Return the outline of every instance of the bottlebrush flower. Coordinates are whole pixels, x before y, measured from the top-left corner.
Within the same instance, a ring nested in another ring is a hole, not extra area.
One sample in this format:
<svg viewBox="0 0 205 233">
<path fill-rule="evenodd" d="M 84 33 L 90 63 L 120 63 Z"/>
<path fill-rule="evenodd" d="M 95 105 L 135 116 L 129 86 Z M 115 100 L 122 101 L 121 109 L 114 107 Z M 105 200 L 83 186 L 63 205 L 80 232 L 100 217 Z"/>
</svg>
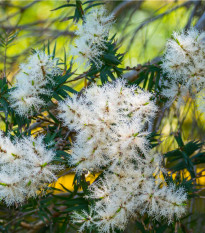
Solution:
<svg viewBox="0 0 205 233">
<path fill-rule="evenodd" d="M 41 191 L 45 188 L 47 184 L 52 182 L 56 180 L 55 174 L 58 170 L 62 169 L 62 166 L 56 165 L 51 164 L 55 154 L 53 150 L 48 150 L 43 142 L 43 137 L 33 138 L 29 137 L 29 138 L 16 139 L 12 141 L 7 137 L 0 133 L 0 199 L 4 201 L 8 206 L 14 204 L 14 203 L 19 204 L 23 203 L 27 198 L 37 196 L 37 192 Z"/>
<path fill-rule="evenodd" d="M 143 168 L 139 169 L 133 169 L 131 165 L 127 171 L 121 171 L 119 174 L 109 173 L 104 174 L 106 178 L 93 183 L 89 188 L 90 192 L 86 198 L 90 199 L 96 203 L 92 208 L 92 213 L 88 212 L 85 214 L 90 217 L 89 219 L 89 227 L 93 225 L 93 226 L 98 228 L 100 232 L 115 232 L 115 229 L 124 230 L 130 218 L 137 217 L 137 214 L 144 214 L 146 213 L 150 216 L 158 220 L 161 218 L 167 218 L 169 223 L 173 221 L 174 216 L 180 218 L 186 211 L 185 204 L 187 200 L 187 195 L 183 188 L 176 188 L 173 184 L 169 186 L 161 186 L 163 180 L 158 180 L 158 184 L 152 174 L 144 174 Z M 74 223 L 81 223 L 80 232 L 83 232 L 88 226 L 88 219 L 82 218 L 82 214 L 78 212 L 73 219 Z M 83 215 L 85 215 L 84 211 Z"/>
<path fill-rule="evenodd" d="M 92 63 L 90 62 L 94 63 L 99 69 L 102 65 L 102 61 L 101 63 L 100 57 L 103 53 L 103 49 L 107 48 L 106 47 L 106 42 L 109 35 L 109 32 L 111 27 L 113 23 L 113 16 L 108 14 L 105 8 L 102 7 L 98 9 L 93 9 L 88 13 L 84 16 L 84 20 L 83 24 L 78 26 L 78 31 L 77 29 L 76 34 L 78 37 L 75 41 L 75 46 L 72 47 L 71 51 L 71 55 L 76 56 L 77 56 L 76 63 L 77 61 L 78 65 L 83 66 L 82 65 L 87 67 Z"/>
<path fill-rule="evenodd" d="M 18 114 L 22 116 L 26 116 L 33 115 L 34 112 L 39 110 L 41 107 L 46 105 L 46 104 L 42 97 L 44 96 L 48 96 L 52 93 L 51 87 L 56 81 L 52 78 L 56 75 L 60 74 L 60 70 L 56 64 L 56 59 L 53 59 L 51 56 L 47 55 L 42 51 L 37 51 L 28 58 L 28 62 L 20 65 L 20 71 L 16 78 L 16 87 L 10 92 L 10 96 L 11 106 L 15 109 Z"/>
<path fill-rule="evenodd" d="M 204 88 L 205 84 L 205 64 L 204 60 L 205 44 L 205 32 L 200 32 L 194 29 L 188 31 L 184 31 L 180 34 L 175 32 L 172 39 L 169 40 L 167 44 L 167 49 L 163 59 L 161 67 L 168 76 L 168 81 L 164 81 L 165 87 L 162 94 L 169 99 L 171 104 L 177 98 L 179 107 L 183 102 L 184 98 L 189 97 L 195 99 L 196 94 L 200 92 Z"/>
<path fill-rule="evenodd" d="M 187 195 L 182 187 L 177 189 L 174 184 L 167 186 L 159 187 L 160 185 L 155 183 L 154 180 L 150 180 L 149 182 L 145 182 L 142 187 L 141 190 L 141 194 L 138 196 L 140 204 L 139 207 L 141 213 L 147 213 L 151 216 L 154 216 L 154 218 L 159 219 L 162 217 L 167 218 L 170 224 L 173 220 L 174 215 L 178 218 L 180 218 L 184 213 L 185 215 L 186 209 L 183 207 L 187 200 Z"/>
<path fill-rule="evenodd" d="M 146 137 L 148 133 L 145 128 L 147 123 L 157 110 L 157 108 L 151 99 L 152 95 L 150 93 L 141 91 L 135 87 L 130 88 L 126 86 L 124 81 L 118 81 L 112 84 L 107 84 L 102 87 L 94 86 L 86 90 L 82 96 L 78 97 L 74 95 L 73 99 L 68 99 L 64 102 L 60 104 L 61 118 L 66 126 L 79 132 L 77 136 L 76 141 L 72 148 L 72 156 L 70 160 L 71 164 L 78 164 L 77 169 L 80 173 L 85 169 L 100 169 L 100 167 L 110 164 L 114 165 L 116 163 L 121 162 L 121 164 L 126 163 L 136 157 L 139 161 L 140 157 L 136 154 L 141 153 L 145 153 L 149 149 Z"/>
<path fill-rule="evenodd" d="M 94 85 L 86 90 L 81 96 L 74 95 L 72 100 L 69 98 L 60 104 L 60 117 L 63 121 L 64 125 L 77 132 L 76 139 L 71 148 L 72 152 L 69 163 L 75 166 L 77 172 L 81 173 L 86 170 L 90 172 L 103 172 L 103 177 L 89 186 L 89 194 L 85 197 L 95 202 L 91 212 L 75 213 L 73 221 L 78 224 L 82 224 L 79 231 L 83 232 L 84 230 L 93 226 L 98 228 L 100 232 L 112 232 L 117 228 L 123 230 L 131 217 L 135 217 L 136 213 L 147 213 L 154 218 L 164 217 L 171 221 L 175 215 L 178 219 L 185 211 L 184 204 L 186 201 L 186 194 L 183 189 L 177 189 L 173 185 L 167 186 L 164 180 L 160 180 L 160 171 L 167 172 L 162 165 L 162 158 L 159 154 L 155 154 L 150 150 L 148 138 L 147 125 L 155 115 L 157 108 L 150 93 L 141 90 L 135 86 L 127 87 L 125 82 L 121 80 L 117 80 L 116 82 L 108 83 L 101 87 Z"/>
</svg>

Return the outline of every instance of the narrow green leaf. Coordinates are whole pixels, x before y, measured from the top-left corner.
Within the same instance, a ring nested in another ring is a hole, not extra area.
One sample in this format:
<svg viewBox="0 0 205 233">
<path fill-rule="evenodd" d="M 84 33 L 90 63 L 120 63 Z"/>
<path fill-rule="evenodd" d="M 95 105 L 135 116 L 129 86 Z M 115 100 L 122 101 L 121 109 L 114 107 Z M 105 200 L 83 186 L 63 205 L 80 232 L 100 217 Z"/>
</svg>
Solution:
<svg viewBox="0 0 205 233">
<path fill-rule="evenodd" d="M 62 8 L 69 7 L 75 7 L 77 5 L 73 4 L 65 4 L 61 6 L 51 10 L 52 11 L 54 11 Z"/>
</svg>

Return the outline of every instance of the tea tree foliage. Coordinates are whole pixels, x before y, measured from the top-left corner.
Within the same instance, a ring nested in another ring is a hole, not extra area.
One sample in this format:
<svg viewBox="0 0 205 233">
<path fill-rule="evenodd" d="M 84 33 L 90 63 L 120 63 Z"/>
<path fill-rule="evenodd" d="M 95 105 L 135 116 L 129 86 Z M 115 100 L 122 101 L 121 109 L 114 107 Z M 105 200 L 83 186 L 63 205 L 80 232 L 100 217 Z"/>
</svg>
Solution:
<svg viewBox="0 0 205 233">
<path fill-rule="evenodd" d="M 109 13 L 101 2 L 76 0 L 63 5 L 55 9 L 72 8 L 74 13 L 63 21 L 73 20 L 76 24 L 75 39 L 69 55 L 73 55 L 69 62 L 66 52 L 63 59 L 56 57 L 56 43 L 52 52 L 49 43 L 42 49 L 34 48 L 25 62 L 21 64 L 14 83 L 9 82 L 6 67 L 0 80 L 0 104 L 2 128 L 0 135 L 0 164 L 1 232 L 70 232 L 74 231 L 85 232 L 123 232 L 132 219 L 141 232 L 163 232 L 167 230 L 173 231 L 174 227 L 189 213 L 187 206 L 190 199 L 198 195 L 199 191 L 195 181 L 200 175 L 195 172 L 195 165 L 204 163 L 203 143 L 197 138 L 193 141 L 185 142 L 180 128 L 174 135 L 178 147 L 163 154 L 159 149 L 161 133 L 159 127 L 167 109 L 173 107 L 177 115 L 188 99 L 196 106 L 200 103 L 199 109 L 204 112 L 204 33 L 195 29 L 174 33 L 172 38 L 168 41 L 164 54 L 160 61 L 152 64 L 148 63 L 134 67 L 122 67 L 124 54 L 120 53 L 117 35 L 111 35 L 111 29 L 115 21 L 114 15 Z M 61 189 L 55 188 L 54 183 L 58 178 L 70 173 L 75 173 L 72 191 L 61 184 Z M 8 37 L 7 44 L 1 36 L 1 46 L 5 49 L 16 39 L 17 33 L 11 33 Z M 127 81 L 124 74 L 131 70 L 137 71 L 137 79 Z M 71 84 L 78 79 L 84 81 L 84 87 L 78 92 Z M 89 174 L 96 178 L 91 185 L 88 181 Z M 182 176 L 184 169 L 188 171 L 189 177 Z M 77 63 L 77 71 L 72 67 Z"/>
</svg>

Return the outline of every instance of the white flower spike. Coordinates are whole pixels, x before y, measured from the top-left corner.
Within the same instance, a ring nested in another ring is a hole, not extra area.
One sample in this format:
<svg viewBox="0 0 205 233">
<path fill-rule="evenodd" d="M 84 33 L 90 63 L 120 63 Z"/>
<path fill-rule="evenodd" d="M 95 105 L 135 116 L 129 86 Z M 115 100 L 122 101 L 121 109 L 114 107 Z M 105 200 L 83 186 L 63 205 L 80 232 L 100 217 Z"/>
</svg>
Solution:
<svg viewBox="0 0 205 233">
<path fill-rule="evenodd" d="M 60 70 L 56 64 L 56 59 L 54 59 L 50 56 L 46 55 L 44 51 L 37 51 L 28 58 L 28 63 L 20 65 L 20 71 L 16 78 L 16 85 L 15 89 L 10 92 L 10 97 L 11 105 L 16 111 L 19 115 L 24 116 L 28 116 L 33 115 L 33 113 L 38 111 L 41 107 L 46 105 L 45 101 L 41 97 L 42 95 L 49 96 L 52 90 L 47 88 L 49 84 L 52 85 L 56 81 L 52 78 L 56 75 L 60 74 Z"/>
<path fill-rule="evenodd" d="M 75 41 L 75 45 L 71 50 L 71 55 L 76 56 L 76 62 L 77 62 L 79 66 L 84 66 L 87 68 L 91 63 L 92 61 L 99 69 L 102 65 L 102 61 L 101 63 L 100 56 L 102 55 L 103 51 L 106 47 L 105 43 L 109 35 L 109 32 L 113 23 L 114 19 L 113 15 L 109 15 L 104 7 L 102 7 L 98 9 L 93 9 L 88 13 L 84 16 L 84 20 L 83 24 L 78 26 L 78 30 L 76 32 L 77 38 Z"/>
<path fill-rule="evenodd" d="M 2 200 L 9 206 L 13 204 L 22 204 L 25 200 L 30 197 L 36 197 L 39 192 L 43 190 L 48 184 L 56 180 L 57 178 L 55 175 L 56 172 L 62 169 L 62 166 L 50 164 L 53 160 L 55 155 L 54 151 L 50 149 L 48 150 L 43 142 L 43 137 L 33 138 L 26 138 L 26 137 L 12 141 L 7 137 L 0 133 L 0 199 Z"/>
<path fill-rule="evenodd" d="M 175 100 L 177 100 L 177 106 L 179 107 L 184 104 L 184 100 L 188 97 L 195 99 L 197 94 L 201 92 L 201 90 L 205 88 L 205 61 L 204 57 L 205 49 L 205 32 L 200 32 L 195 29 L 191 29 L 180 33 L 174 33 L 172 38 L 167 43 L 167 49 L 163 59 L 162 60 L 162 64 L 161 66 L 163 70 L 168 76 L 168 82 L 167 80 L 163 82 L 165 87 L 162 94 L 170 100 L 170 104 Z M 204 111 L 205 107 L 203 106 L 199 109 Z M 205 102 L 201 103 L 201 101 L 199 105 L 205 105 Z M 203 92 L 199 96 L 203 96 Z"/>
<path fill-rule="evenodd" d="M 115 228 L 123 230 L 130 218 L 135 216 L 137 212 L 142 214 L 146 213 L 154 218 L 165 217 L 170 223 L 174 216 L 180 218 L 185 211 L 184 204 L 187 199 L 186 194 L 182 188 L 177 188 L 173 185 L 167 186 L 164 180 L 160 179 L 160 173 L 165 171 L 162 165 L 162 157 L 150 151 L 148 138 L 147 125 L 155 115 L 157 108 L 150 93 L 141 90 L 134 86 L 128 87 L 125 82 L 121 80 L 117 80 L 116 82 L 108 83 L 101 87 L 94 85 L 86 90 L 81 96 L 74 95 L 73 99 L 68 99 L 60 104 L 60 117 L 63 121 L 65 126 L 77 131 L 76 139 L 71 148 L 72 152 L 69 163 L 76 166 L 76 172 L 82 173 L 86 170 L 89 172 L 103 172 L 103 179 L 93 183 L 89 188 L 91 193 L 85 198 L 95 200 L 95 204 L 92 208 L 92 212 L 74 213 L 73 223 L 82 224 L 79 230 L 81 232 L 93 225 L 98 228 L 100 232 L 113 232 Z"/>
</svg>

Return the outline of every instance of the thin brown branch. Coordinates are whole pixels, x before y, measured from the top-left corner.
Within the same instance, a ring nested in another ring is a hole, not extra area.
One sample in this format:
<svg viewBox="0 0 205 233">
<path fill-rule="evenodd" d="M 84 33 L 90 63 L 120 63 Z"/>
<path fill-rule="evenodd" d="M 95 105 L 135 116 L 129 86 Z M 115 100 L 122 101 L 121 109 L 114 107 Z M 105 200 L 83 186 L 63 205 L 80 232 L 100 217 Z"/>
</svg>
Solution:
<svg viewBox="0 0 205 233">
<path fill-rule="evenodd" d="M 159 14 L 153 17 L 154 16 L 152 16 L 140 24 L 134 32 L 132 37 L 129 43 L 128 50 L 130 49 L 136 35 L 142 28 L 155 21 L 175 11 L 180 8 L 185 7 L 189 7 L 192 3 L 193 5 L 193 1 L 189 1 L 185 2 L 181 3 L 183 4 L 178 5 L 175 7 L 171 9 L 166 11 L 166 12 Z"/>
<path fill-rule="evenodd" d="M 198 21 L 195 26 L 196 29 L 201 30 L 205 30 L 205 11 Z"/>
<path fill-rule="evenodd" d="M 124 1 L 115 8 L 112 13 L 116 19 L 118 17 L 124 12 L 125 8 L 126 9 L 134 6 L 135 7 L 139 8 L 144 1 L 145 0 L 135 1 L 131 0 L 128 0 Z"/>
<path fill-rule="evenodd" d="M 185 27 L 185 30 L 188 30 L 191 26 L 192 21 L 196 13 L 199 6 L 200 6 L 201 2 L 200 0 L 196 0 L 194 3 L 195 5 L 191 13 L 187 23 Z"/>
<path fill-rule="evenodd" d="M 29 223 L 30 227 L 29 225 L 30 229 L 31 230 L 27 232 L 30 233 L 35 233 L 39 232 L 39 230 L 47 224 L 48 224 L 50 220 L 49 221 L 46 217 L 43 222 L 42 220 L 39 221 L 35 224 L 34 225 L 30 224 Z M 58 212 L 52 210 L 52 208 L 50 208 L 50 210 L 52 214 L 51 219 L 54 218 L 56 218 L 61 215 L 63 211 L 68 207 L 66 206 L 61 206 L 60 208 L 59 206 Z"/>
<path fill-rule="evenodd" d="M 15 26 L 4 26 L 3 24 L 2 28 L 6 30 L 13 30 L 20 29 L 18 30 L 30 31 L 34 33 L 44 33 L 42 34 L 46 33 L 51 35 L 52 36 L 61 35 L 74 37 L 75 36 L 74 32 L 72 32 L 68 30 L 61 30 L 53 29 L 46 27 L 47 28 L 39 27 L 31 27 L 34 25 L 44 21 L 39 21 L 31 24 Z"/>
<path fill-rule="evenodd" d="M 123 75 L 123 78 L 128 80 L 128 81 L 132 82 L 139 78 L 139 74 L 140 74 L 142 70 L 141 69 L 137 69 L 137 66 L 136 69 L 134 69 L 128 72 Z M 154 64 L 158 63 L 161 59 L 161 57 L 156 57 L 149 62 L 143 64 L 143 65 Z"/>
<path fill-rule="evenodd" d="M 14 13 L 9 15 L 2 19 L 0 19 L 0 23 L 2 23 L 9 20 L 10 19 L 14 17 L 20 13 L 24 11 L 32 6 L 37 3 L 41 1 L 42 0 L 33 0 L 35 1 L 31 2 L 28 4 L 20 8 L 20 10 Z"/>
</svg>

